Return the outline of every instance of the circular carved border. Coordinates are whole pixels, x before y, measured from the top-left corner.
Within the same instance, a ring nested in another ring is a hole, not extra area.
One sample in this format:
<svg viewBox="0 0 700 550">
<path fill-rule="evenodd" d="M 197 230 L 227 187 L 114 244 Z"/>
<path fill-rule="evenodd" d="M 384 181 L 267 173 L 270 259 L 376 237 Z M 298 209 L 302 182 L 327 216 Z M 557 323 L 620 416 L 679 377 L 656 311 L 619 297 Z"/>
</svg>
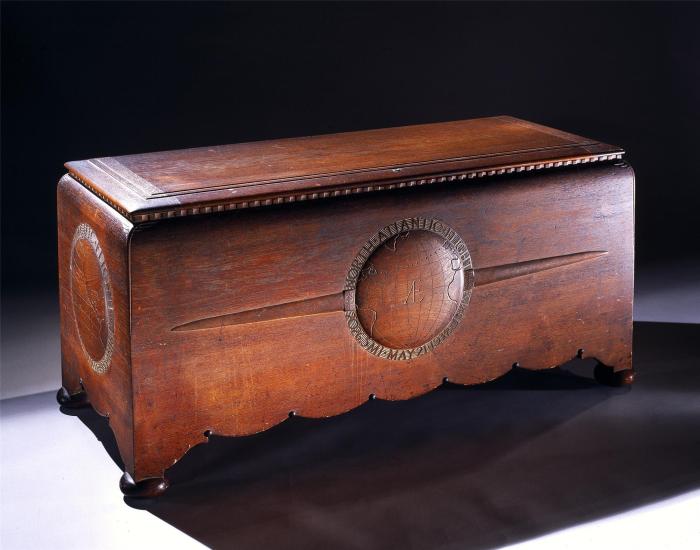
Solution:
<svg viewBox="0 0 700 550">
<path fill-rule="evenodd" d="M 345 289 L 345 310 L 346 320 L 351 333 L 363 349 L 376 356 L 392 360 L 409 360 L 431 352 L 451 334 L 460 322 L 469 303 L 474 283 L 474 275 L 471 257 L 466 244 L 453 228 L 438 219 L 415 217 L 397 221 L 381 229 L 368 240 L 352 263 L 346 278 Z M 366 263 L 375 251 L 388 240 L 397 235 L 418 230 L 432 232 L 444 238 L 454 249 L 458 255 L 465 278 L 461 301 L 452 318 L 443 330 L 426 343 L 410 349 L 397 349 L 386 347 L 369 336 L 362 325 L 356 313 L 355 297 L 357 284 Z"/>
<path fill-rule="evenodd" d="M 94 230 L 87 223 L 81 223 L 77 228 L 72 241 L 71 247 L 70 270 L 70 282 L 71 298 L 73 302 L 73 313 L 79 340 L 84 353 L 88 360 L 92 369 L 99 374 L 104 374 L 109 367 L 114 348 L 114 312 L 110 281 L 108 271 L 102 250 Z M 75 257 L 76 245 L 81 241 L 85 241 L 91 248 L 99 265 L 101 287 L 104 300 L 107 340 L 103 355 L 99 360 L 95 360 L 88 351 L 81 335 L 77 316 L 75 300 L 75 292 L 73 286 L 73 275 L 75 268 Z"/>
</svg>

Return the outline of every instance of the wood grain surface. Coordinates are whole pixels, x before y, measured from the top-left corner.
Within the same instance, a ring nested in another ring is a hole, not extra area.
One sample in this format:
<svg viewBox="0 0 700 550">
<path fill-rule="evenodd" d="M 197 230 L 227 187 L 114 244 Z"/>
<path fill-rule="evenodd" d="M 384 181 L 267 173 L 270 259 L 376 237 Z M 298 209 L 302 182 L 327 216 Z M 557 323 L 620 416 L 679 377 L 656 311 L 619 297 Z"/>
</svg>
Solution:
<svg viewBox="0 0 700 550">
<path fill-rule="evenodd" d="M 134 223 L 160 219 L 287 203 L 451 181 L 457 182 L 504 173 L 547 169 L 563 165 L 582 164 L 620 158 L 623 152 L 620 148 L 508 116 L 496 117 L 315 136 L 85 160 L 66 163 L 69 173 Z"/>
<path fill-rule="evenodd" d="M 134 471 L 133 420 L 129 283 L 129 236 L 134 226 L 69 176 L 64 176 L 59 182 L 57 192 L 59 283 L 61 340 L 62 385 L 68 394 L 74 395 L 86 390 L 96 411 L 109 418 L 126 470 Z M 84 257 L 90 262 L 100 263 L 95 257 L 93 248 L 81 239 L 78 243 L 77 256 L 72 253 L 76 235 L 86 225 L 94 235 L 101 250 L 105 271 L 95 264 L 89 270 L 88 288 L 79 288 L 81 276 L 76 261 Z M 93 367 L 104 353 L 103 347 L 109 339 L 108 330 L 113 330 L 113 350 L 107 363 L 97 370 Z M 112 304 L 112 329 L 108 325 L 105 311 L 99 307 L 104 303 L 103 285 L 108 285 Z M 84 299 L 92 300 L 97 310 L 85 306 Z"/>
<path fill-rule="evenodd" d="M 205 432 L 238 436 L 262 431 L 284 420 L 291 412 L 312 418 L 338 414 L 364 403 L 371 393 L 382 399 L 405 399 L 436 388 L 446 376 L 455 383 L 473 384 L 499 377 L 517 362 L 525 368 L 548 368 L 574 358 L 580 348 L 617 369 L 630 368 L 632 293 L 632 177 L 630 168 L 612 165 L 519 179 L 505 179 L 458 190 L 447 186 L 426 191 L 412 190 L 196 219 L 184 219 L 137 229 L 132 238 L 132 356 L 137 477 L 156 477 L 191 446 L 206 440 Z M 341 292 L 350 263 L 369 236 L 389 222 L 408 216 L 438 217 L 455 229 L 469 246 L 475 269 L 588 251 L 608 252 L 586 261 L 475 288 L 463 319 L 448 339 L 430 353 L 407 361 L 390 361 L 368 353 L 355 341 L 341 311 L 193 331 L 172 331 L 173 327 L 198 318 L 283 304 Z"/>
<path fill-rule="evenodd" d="M 343 413 L 373 398 L 398 400 L 420 395 L 443 383 L 476 384 L 501 376 L 515 364 L 532 369 L 552 368 L 584 352 L 602 363 L 595 376 L 606 384 L 632 381 L 631 354 L 634 244 L 634 175 L 620 149 L 507 117 L 469 121 L 69 163 L 71 174 L 60 180 L 58 194 L 63 403 L 86 391 L 97 411 L 109 417 L 127 471 L 121 485 L 129 495 L 155 495 L 165 490 L 164 471 L 195 445 L 217 435 L 244 435 L 266 430 L 293 415 L 321 417 Z M 321 200 L 297 200 L 302 195 Z"/>
</svg>

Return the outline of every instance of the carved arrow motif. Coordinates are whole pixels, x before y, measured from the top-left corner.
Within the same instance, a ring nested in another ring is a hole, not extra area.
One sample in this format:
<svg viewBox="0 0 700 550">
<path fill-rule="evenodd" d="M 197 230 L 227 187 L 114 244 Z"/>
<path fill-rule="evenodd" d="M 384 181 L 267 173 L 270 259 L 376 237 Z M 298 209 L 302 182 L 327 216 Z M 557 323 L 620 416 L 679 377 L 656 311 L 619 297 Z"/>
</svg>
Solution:
<svg viewBox="0 0 700 550">
<path fill-rule="evenodd" d="M 215 316 L 197 320 L 174 327 L 172 331 L 190 331 L 253 323 L 345 311 L 354 309 L 354 299 L 349 299 L 348 293 L 353 291 L 346 291 L 337 293 L 291 302 Z M 588 251 L 583 252 L 477 269 L 466 269 L 473 274 L 475 288 L 540 272 L 545 271 L 596 258 L 608 253 L 604 251 Z"/>
</svg>

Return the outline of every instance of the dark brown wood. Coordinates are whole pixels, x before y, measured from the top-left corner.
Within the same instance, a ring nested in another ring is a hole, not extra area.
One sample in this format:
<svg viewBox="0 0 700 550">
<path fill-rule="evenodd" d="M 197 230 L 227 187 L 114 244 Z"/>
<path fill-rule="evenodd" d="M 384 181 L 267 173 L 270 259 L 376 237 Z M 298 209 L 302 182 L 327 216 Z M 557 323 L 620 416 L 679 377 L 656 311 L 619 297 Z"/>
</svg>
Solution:
<svg viewBox="0 0 700 550">
<path fill-rule="evenodd" d="M 70 174 L 100 196 L 131 221 L 138 222 L 283 203 L 293 203 L 338 196 L 491 176 L 497 174 L 534 171 L 560 166 L 577 165 L 620 158 L 624 152 L 619 148 L 507 116 L 250 143 L 75 161 L 66 164 Z"/>
<path fill-rule="evenodd" d="M 210 434 L 243 435 L 266 430 L 290 416 L 323 417 L 346 412 L 373 397 L 397 401 L 419 395 L 444 383 L 473 384 L 495 379 L 517 364 L 534 370 L 557 366 L 580 354 L 581 349 L 613 370 L 602 378 L 628 380 L 631 367 L 634 175 L 619 149 L 506 117 L 473 121 L 136 156 L 112 161 L 69 163 L 71 173 L 59 183 L 59 239 L 64 389 L 71 395 L 85 389 L 98 412 L 109 417 L 131 481 L 162 480 L 166 469 Z M 244 198 L 247 208 L 226 209 Z M 318 201 L 286 200 L 303 194 Z M 130 494 L 152 491 L 126 486 Z M 324 197 L 318 189 L 338 189 Z"/>
<path fill-rule="evenodd" d="M 154 498 L 162 495 L 169 488 L 169 482 L 164 478 L 150 478 L 142 480 L 138 482 L 134 481 L 130 474 L 124 473 L 121 478 L 119 483 L 120 489 L 126 497 L 137 498 Z"/>
<path fill-rule="evenodd" d="M 606 251 L 588 251 L 541 259 L 527 261 L 505 265 L 475 270 L 475 286 L 487 285 L 514 278 L 528 275 L 543 271 L 560 267 L 583 261 L 594 259 L 607 253 Z"/>
<path fill-rule="evenodd" d="M 62 387 L 57 391 L 56 400 L 60 406 L 65 409 L 79 409 L 91 406 L 86 391 L 80 391 L 71 395 L 66 389 Z"/>
<path fill-rule="evenodd" d="M 129 240 L 133 225 L 72 178 L 65 176 L 59 181 L 57 193 L 58 218 L 59 284 L 61 333 L 62 386 L 70 395 L 86 391 L 93 409 L 108 418 L 127 471 L 134 471 L 132 384 L 129 308 Z M 75 267 L 78 254 L 87 253 L 87 249 L 73 246 L 86 240 L 100 267 L 98 281 L 89 282 L 89 288 L 96 292 L 105 287 L 108 292 L 100 294 L 102 300 L 110 296 L 104 311 L 112 311 L 110 316 L 101 316 L 83 305 L 85 297 L 89 292 L 75 283 Z M 112 344 L 104 347 L 105 353 L 98 357 L 99 351 L 85 345 L 94 334 L 105 334 Z M 84 340 L 78 327 L 101 325 L 88 331 Z M 91 247 L 96 243 L 100 244 L 97 250 Z"/>
<path fill-rule="evenodd" d="M 270 321 L 289 318 L 335 312 L 344 310 L 344 293 L 340 292 L 332 295 L 316 297 L 293 302 L 274 305 L 197 320 L 174 327 L 172 331 L 181 331 L 198 330 Z"/>
<path fill-rule="evenodd" d="M 352 297 L 348 295 L 348 290 L 331 295 L 314 297 L 298 301 L 221 315 L 193 321 L 174 327 L 173 331 L 199 330 L 246 324 L 343 311 L 356 308 Z M 607 252 L 582 252 L 551 258 L 547 258 L 475 270 L 469 268 L 465 269 L 474 279 L 474 286 L 480 286 L 548 270 L 597 257 Z M 420 277 L 420 273 L 407 288 L 406 297 L 401 300 L 407 306 L 409 298 L 416 304 L 416 295 L 423 292 L 414 284 Z M 447 285 L 447 298 L 454 302 L 453 293 L 462 294 L 464 274 L 460 279 L 459 289 L 449 292 L 450 285 L 456 284 L 452 275 Z M 363 279 L 369 275 L 376 275 L 383 272 L 370 263 L 368 269 L 363 274 Z M 362 283 L 360 283 L 360 291 L 356 299 L 358 303 L 366 301 L 367 296 L 362 296 Z M 369 307 L 357 309 L 365 312 L 359 316 L 366 316 L 376 311 Z M 417 303 L 421 303 L 424 297 L 419 297 Z"/>
</svg>

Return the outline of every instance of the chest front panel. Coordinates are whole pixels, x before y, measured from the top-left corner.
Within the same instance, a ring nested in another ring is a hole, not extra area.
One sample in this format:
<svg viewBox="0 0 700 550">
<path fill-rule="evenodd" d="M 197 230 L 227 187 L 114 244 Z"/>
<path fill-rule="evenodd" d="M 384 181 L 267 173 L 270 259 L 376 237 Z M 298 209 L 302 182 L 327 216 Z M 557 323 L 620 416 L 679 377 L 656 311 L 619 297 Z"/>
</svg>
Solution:
<svg viewBox="0 0 700 550">
<path fill-rule="evenodd" d="M 582 347 L 608 365 L 628 360 L 631 335 L 633 207 L 633 178 L 628 167 L 611 165 L 584 170 L 563 170 L 537 176 L 504 178 L 481 185 L 474 183 L 399 191 L 180 220 L 140 228 L 131 240 L 132 359 L 136 415 L 157 430 L 158 418 L 168 419 L 170 429 L 238 435 L 258 432 L 284 420 L 291 411 L 310 417 L 332 416 L 362 404 L 371 394 L 383 399 L 403 399 L 429 391 L 447 378 L 466 385 L 493 379 L 518 362 L 525 367 L 542 368 L 564 363 Z M 145 430 L 139 432 L 145 446 L 161 444 Z"/>
</svg>

